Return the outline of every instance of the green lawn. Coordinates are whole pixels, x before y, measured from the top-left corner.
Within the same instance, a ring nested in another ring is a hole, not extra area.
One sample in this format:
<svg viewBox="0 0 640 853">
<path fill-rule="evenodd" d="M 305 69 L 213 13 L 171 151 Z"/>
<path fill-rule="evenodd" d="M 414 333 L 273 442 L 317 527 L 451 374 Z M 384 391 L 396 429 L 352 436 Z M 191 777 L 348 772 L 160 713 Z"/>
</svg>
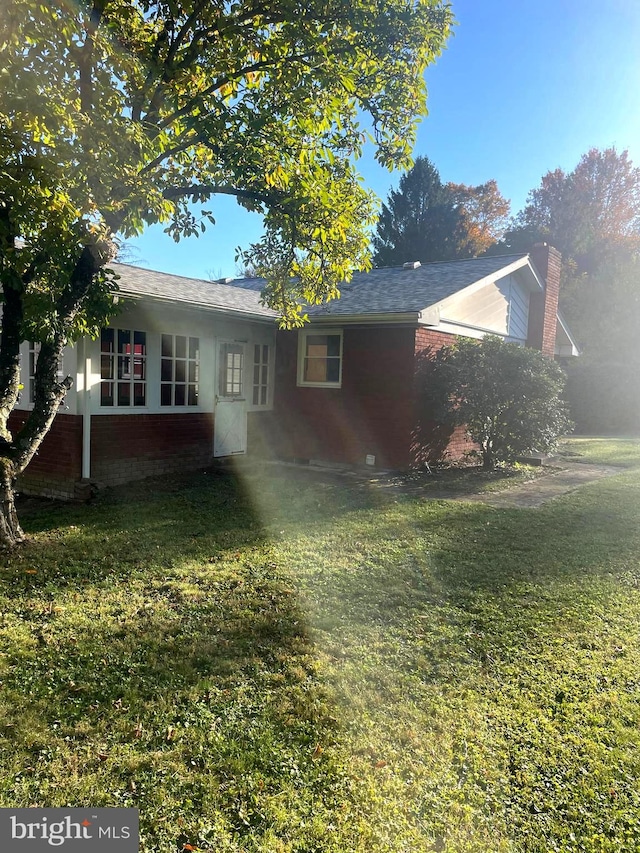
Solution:
<svg viewBox="0 0 640 853">
<path fill-rule="evenodd" d="M 322 483 L 279 470 L 247 478 L 203 473 L 105 495 L 88 507 L 63 506 L 22 518 L 32 541 L 13 555 L 0 558 L 0 806 L 134 806 L 140 809 L 143 852 L 168 853 L 194 848 L 213 853 L 346 853 L 620 851 L 640 850 L 640 441 L 592 444 L 573 439 L 564 449 L 585 460 L 624 464 L 622 473 L 535 509 L 493 509 L 483 504 L 425 500 L 429 491 L 408 497 L 343 481 Z"/>
<path fill-rule="evenodd" d="M 560 445 L 559 457 L 574 461 L 581 461 L 602 464 L 608 464 L 631 468 L 640 466 L 640 437 L 614 437 L 576 436 L 566 440 Z"/>
</svg>

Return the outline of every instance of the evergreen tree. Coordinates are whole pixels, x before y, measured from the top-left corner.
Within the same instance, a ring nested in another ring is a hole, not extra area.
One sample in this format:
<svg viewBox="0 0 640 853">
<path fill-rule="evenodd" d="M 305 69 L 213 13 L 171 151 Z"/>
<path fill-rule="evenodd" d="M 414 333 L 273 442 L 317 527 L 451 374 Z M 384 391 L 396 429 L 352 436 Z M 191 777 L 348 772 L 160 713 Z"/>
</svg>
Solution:
<svg viewBox="0 0 640 853">
<path fill-rule="evenodd" d="M 510 205 L 501 195 L 494 180 L 476 187 L 450 183 L 443 185 L 438 171 L 427 157 L 417 157 L 413 168 L 401 178 L 398 190 L 390 190 L 387 204 L 383 204 L 373 242 L 374 250 L 374 264 L 379 267 L 398 265 L 406 262 L 418 260 L 423 263 L 473 257 L 482 253 L 501 236 Z"/>
<path fill-rule="evenodd" d="M 453 259 L 458 256 L 458 234 L 463 224 L 463 215 L 448 189 L 442 184 L 439 173 L 429 159 L 421 156 L 417 158 L 413 167 L 400 180 L 399 189 L 390 191 L 387 204 L 383 204 L 373 242 L 374 248 L 374 264 L 380 267 L 398 265 L 406 262 L 418 260 L 424 263 L 432 261 Z"/>
</svg>

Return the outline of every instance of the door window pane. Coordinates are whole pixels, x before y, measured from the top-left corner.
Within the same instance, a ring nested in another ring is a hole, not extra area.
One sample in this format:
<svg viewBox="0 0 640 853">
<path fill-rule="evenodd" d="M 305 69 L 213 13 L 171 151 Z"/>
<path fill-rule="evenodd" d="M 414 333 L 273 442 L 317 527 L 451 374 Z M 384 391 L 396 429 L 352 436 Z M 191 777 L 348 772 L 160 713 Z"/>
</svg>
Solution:
<svg viewBox="0 0 640 853">
<path fill-rule="evenodd" d="M 229 344 L 222 344 L 220 348 L 220 371 L 219 392 L 221 396 L 242 396 L 243 389 L 244 346 L 241 344 Z"/>
<path fill-rule="evenodd" d="M 270 349 L 268 345 L 254 345 L 254 351 L 253 374 L 253 386 L 252 401 L 253 405 L 258 406 L 267 405 L 268 399 L 268 386 Z"/>
</svg>

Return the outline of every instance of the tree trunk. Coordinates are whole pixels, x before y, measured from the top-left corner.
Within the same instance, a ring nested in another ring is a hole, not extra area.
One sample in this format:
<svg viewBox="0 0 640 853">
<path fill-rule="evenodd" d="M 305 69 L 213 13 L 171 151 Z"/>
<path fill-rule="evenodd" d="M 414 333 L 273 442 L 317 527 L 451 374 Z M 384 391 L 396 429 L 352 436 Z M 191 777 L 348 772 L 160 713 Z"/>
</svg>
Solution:
<svg viewBox="0 0 640 853">
<path fill-rule="evenodd" d="M 25 536 L 18 519 L 15 507 L 15 498 L 13 468 L 11 461 L 5 457 L 0 457 L 0 547 L 12 548 L 24 540 Z"/>
<path fill-rule="evenodd" d="M 482 444 L 481 456 L 483 465 L 483 469 L 489 471 L 494 469 L 495 465 L 495 459 L 493 449 L 493 441 L 487 438 Z"/>
<path fill-rule="evenodd" d="M 34 405 L 19 433 L 13 437 L 8 427 L 8 419 L 15 405 L 19 386 L 19 360 L 23 314 L 24 281 L 20 284 L 11 279 L 8 284 L 1 279 L 4 295 L 0 344 L 0 547 L 10 548 L 26 539 L 17 518 L 14 487 L 16 477 L 24 471 L 47 434 L 64 396 L 72 385 L 72 376 L 67 376 L 61 383 L 56 380 L 58 360 L 67 341 L 68 330 L 86 298 L 100 262 L 92 246 L 85 246 L 69 278 L 69 283 L 57 302 L 57 328 L 51 339 L 42 341 L 37 361 L 34 382 Z"/>
</svg>

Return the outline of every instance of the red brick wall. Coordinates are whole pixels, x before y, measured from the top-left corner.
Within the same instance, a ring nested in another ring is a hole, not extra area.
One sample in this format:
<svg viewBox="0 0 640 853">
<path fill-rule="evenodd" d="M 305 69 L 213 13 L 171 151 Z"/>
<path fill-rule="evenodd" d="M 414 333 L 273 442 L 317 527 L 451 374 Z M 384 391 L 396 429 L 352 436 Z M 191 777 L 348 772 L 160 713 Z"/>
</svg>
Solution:
<svg viewBox="0 0 640 853">
<path fill-rule="evenodd" d="M 263 452 L 282 458 L 314 459 L 356 465 L 365 465 L 365 455 L 375 455 L 377 467 L 406 468 L 410 463 L 410 440 L 413 410 L 413 382 L 414 330 L 410 328 L 348 328 L 344 328 L 342 388 L 297 387 L 297 332 L 283 332 L 278 335 L 277 349 L 274 412 L 268 417 L 260 416 Z M 250 431 L 250 443 L 257 444 Z"/>
<path fill-rule="evenodd" d="M 437 422 L 426 408 L 421 398 L 421 389 L 428 381 L 428 368 L 430 359 L 441 347 L 453 344 L 456 336 L 419 327 L 415 333 L 415 376 L 416 386 L 414 424 L 411 447 L 412 464 L 416 466 L 445 460 L 454 461 L 462 459 L 466 453 L 475 448 L 475 444 L 469 440 L 464 426 L 452 428 Z"/>
<path fill-rule="evenodd" d="M 93 416 L 91 434 L 91 479 L 103 485 L 115 485 L 149 476 L 197 468 L 205 465 L 211 460 L 213 441 L 213 420 L 211 415 L 199 413 L 175 414 L 104 415 Z M 77 482 L 82 478 L 82 416 L 58 414 L 55 419 L 37 454 L 19 480 L 18 487 L 25 494 L 36 494 L 66 499 L 74 497 Z M 10 428 L 17 432 L 29 413 L 16 411 L 11 415 Z"/>
<path fill-rule="evenodd" d="M 435 331 L 427 328 L 422 327 L 415 330 L 415 351 L 416 357 L 423 357 L 434 353 L 442 347 L 449 345 L 455 342 L 456 336 L 448 333 Z"/>
<path fill-rule="evenodd" d="M 399 328 L 346 328 L 343 340 L 343 380 L 341 389 L 297 387 L 297 333 L 282 332 L 278 336 L 274 411 L 249 415 L 249 451 L 277 458 L 308 460 L 312 459 L 363 466 L 367 453 L 376 456 L 376 466 L 403 469 L 445 458 L 458 459 L 473 447 L 463 427 L 453 430 L 438 424 L 421 408 L 419 391 L 420 375 L 429 356 L 442 346 L 453 342 L 454 336 L 425 329 Z"/>
<path fill-rule="evenodd" d="M 172 414 L 106 415 L 94 416 L 92 420 L 91 439 L 91 478 L 103 485 L 116 485 L 136 479 L 184 470 L 193 469 L 206 465 L 211 460 L 213 441 L 213 420 L 211 415 L 202 413 L 170 413 Z"/>
<path fill-rule="evenodd" d="M 544 292 L 532 294 L 530 299 L 528 336 L 527 345 L 539 349 L 546 355 L 553 358 L 555 353 L 555 347 L 561 266 L 561 254 L 554 248 L 545 243 L 539 243 L 534 246 L 530 253 L 531 259 L 537 271 L 546 283 Z"/>
<path fill-rule="evenodd" d="M 82 416 L 60 413 L 55 416 L 52 426 L 29 465 L 18 481 L 18 490 L 26 494 L 36 494 L 59 498 L 70 498 L 74 496 L 75 483 L 81 478 L 82 438 Z M 15 435 L 24 423 L 28 415 L 27 411 L 14 411 L 11 415 L 9 422 L 10 428 Z"/>
</svg>

